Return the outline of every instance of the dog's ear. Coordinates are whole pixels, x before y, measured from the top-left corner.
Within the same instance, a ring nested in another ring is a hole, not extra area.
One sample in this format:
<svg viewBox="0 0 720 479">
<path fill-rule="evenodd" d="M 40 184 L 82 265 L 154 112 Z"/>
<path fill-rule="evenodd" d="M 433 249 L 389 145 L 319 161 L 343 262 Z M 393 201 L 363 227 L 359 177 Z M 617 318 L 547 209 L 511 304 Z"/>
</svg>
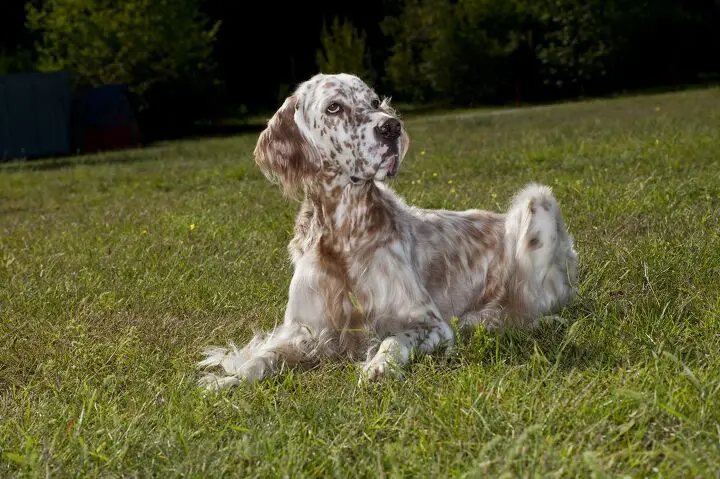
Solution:
<svg viewBox="0 0 720 479">
<path fill-rule="evenodd" d="M 405 157 L 409 149 L 410 145 L 410 138 L 408 133 L 405 127 L 403 127 L 399 143 L 400 149 L 400 153 L 399 158 L 401 162 Z"/>
<path fill-rule="evenodd" d="M 286 99 L 284 103 L 268 122 L 267 126 L 259 137 L 254 151 L 255 161 L 265 176 L 271 181 L 280 183 L 285 195 L 289 197 L 295 197 L 305 181 L 313 176 L 318 169 L 312 149 L 298 127 L 295 117 L 298 101 L 297 95 L 292 95 Z"/>
</svg>

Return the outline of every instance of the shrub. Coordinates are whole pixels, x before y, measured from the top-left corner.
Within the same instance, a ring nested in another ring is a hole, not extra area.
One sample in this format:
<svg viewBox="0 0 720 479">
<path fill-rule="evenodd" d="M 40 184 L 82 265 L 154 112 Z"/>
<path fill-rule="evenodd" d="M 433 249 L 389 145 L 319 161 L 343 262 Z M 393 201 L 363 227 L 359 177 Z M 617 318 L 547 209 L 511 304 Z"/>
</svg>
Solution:
<svg viewBox="0 0 720 479">
<path fill-rule="evenodd" d="M 321 47 L 316 52 L 316 63 L 319 70 L 324 73 L 353 73 L 369 83 L 373 83 L 374 78 L 373 71 L 369 63 L 366 48 L 366 35 L 364 31 L 359 31 L 346 19 L 341 22 L 336 16 L 333 21 L 329 30 L 325 24 L 320 36 Z"/>
</svg>

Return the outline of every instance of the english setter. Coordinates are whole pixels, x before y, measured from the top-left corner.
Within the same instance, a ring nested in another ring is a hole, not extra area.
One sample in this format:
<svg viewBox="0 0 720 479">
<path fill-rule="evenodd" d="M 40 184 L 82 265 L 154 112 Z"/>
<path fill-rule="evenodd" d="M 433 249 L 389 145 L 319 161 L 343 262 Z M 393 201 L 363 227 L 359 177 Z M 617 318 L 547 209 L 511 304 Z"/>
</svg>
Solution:
<svg viewBox="0 0 720 479">
<path fill-rule="evenodd" d="M 318 74 L 299 85 L 270 120 L 258 139 L 254 153 L 257 165 L 269 180 L 278 181 L 287 196 L 303 198 L 288 248 L 294 268 L 283 322 L 269 334 L 256 333 L 246 346 L 213 347 L 206 350 L 200 368 L 219 367 L 220 374 L 207 373 L 199 383 L 209 389 L 266 378 L 286 366 L 310 365 L 331 357 L 365 358 L 360 380 L 371 380 L 387 375 L 399 375 L 414 353 L 430 353 L 444 346 L 452 346 L 455 340 L 450 320 L 456 318 L 461 329 L 481 324 L 489 328 L 537 326 L 540 317 L 565 305 L 575 294 L 577 255 L 554 196 L 548 187 L 530 183 L 515 196 L 508 211 L 502 214 L 480 210 L 454 211 L 421 209 L 407 205 L 384 181 L 395 176 L 410 144 L 406 128 L 390 106 L 359 78 L 348 74 Z"/>
</svg>

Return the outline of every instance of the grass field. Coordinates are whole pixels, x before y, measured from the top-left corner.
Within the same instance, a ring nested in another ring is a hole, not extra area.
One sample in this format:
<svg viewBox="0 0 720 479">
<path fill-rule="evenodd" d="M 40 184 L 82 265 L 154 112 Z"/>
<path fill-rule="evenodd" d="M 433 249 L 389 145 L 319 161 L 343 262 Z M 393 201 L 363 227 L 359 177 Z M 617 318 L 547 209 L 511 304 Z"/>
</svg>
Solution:
<svg viewBox="0 0 720 479">
<path fill-rule="evenodd" d="M 553 186 L 580 254 L 580 295 L 561 315 L 562 319 L 533 333 L 513 332 L 497 337 L 480 330 L 449 355 L 422 358 L 410 367 L 406 378 L 357 387 L 358 365 L 335 364 L 304 372 L 290 372 L 267 382 L 204 396 L 195 386 L 201 349 L 207 345 L 248 339 L 253 327 L 269 328 L 282 317 L 291 271 L 286 251 L 296 210 L 257 170 L 250 155 L 257 135 L 159 145 L 145 149 L 63 160 L 3 164 L 0 174 L 0 476 L 285 477 L 604 477 L 720 477 L 720 89 L 563 105 L 499 114 L 418 117 L 408 123 L 412 147 L 394 187 L 410 202 L 424 207 L 505 209 L 512 194 L 529 180 Z"/>
</svg>

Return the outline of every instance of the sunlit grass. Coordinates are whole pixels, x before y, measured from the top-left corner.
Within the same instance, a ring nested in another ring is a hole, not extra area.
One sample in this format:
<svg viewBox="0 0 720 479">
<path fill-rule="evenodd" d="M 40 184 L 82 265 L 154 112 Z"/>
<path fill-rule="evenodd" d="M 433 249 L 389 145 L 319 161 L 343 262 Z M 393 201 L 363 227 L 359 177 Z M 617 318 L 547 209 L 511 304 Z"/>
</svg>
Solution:
<svg viewBox="0 0 720 479">
<path fill-rule="evenodd" d="M 580 295 L 556 322 L 533 334 L 514 332 L 498 338 L 480 330 L 448 356 L 423 358 L 411 366 L 405 380 L 358 388 L 355 364 L 332 364 L 307 372 L 290 372 L 257 386 L 245 386 L 205 397 L 197 388 L 195 364 L 204 345 L 247 340 L 253 327 L 269 328 L 282 318 L 291 272 L 286 250 L 296 206 L 284 200 L 256 169 L 251 156 L 256 136 L 172 143 L 140 150 L 61 160 L 0 165 L 0 477 L 30 476 L 357 477 L 393 476 L 430 477 L 567 476 L 711 477 L 720 467 L 720 91 L 710 90 L 548 107 L 515 113 L 413 117 L 408 124 L 413 146 L 393 186 L 410 202 L 424 207 L 505 209 L 512 194 L 530 180 L 552 185 L 580 254 Z"/>
</svg>

